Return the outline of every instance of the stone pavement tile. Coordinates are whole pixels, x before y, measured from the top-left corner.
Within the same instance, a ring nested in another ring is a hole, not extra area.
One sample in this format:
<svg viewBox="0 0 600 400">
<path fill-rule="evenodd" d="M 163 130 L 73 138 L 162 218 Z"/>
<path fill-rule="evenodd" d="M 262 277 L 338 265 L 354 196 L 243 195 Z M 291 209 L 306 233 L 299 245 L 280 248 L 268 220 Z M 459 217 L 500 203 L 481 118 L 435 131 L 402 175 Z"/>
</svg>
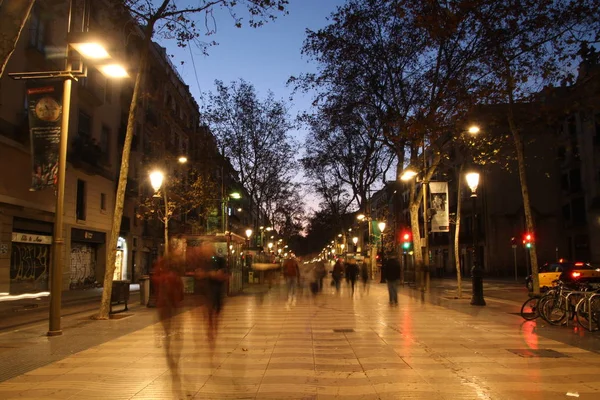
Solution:
<svg viewBox="0 0 600 400">
<path fill-rule="evenodd" d="M 362 396 L 366 398 L 377 399 L 377 393 L 372 385 L 367 380 L 363 385 L 359 386 L 346 386 L 344 385 L 327 387 L 329 386 L 319 385 L 317 387 L 317 394 L 319 399 L 326 396 L 338 396 L 339 399 L 345 399 L 349 396 Z"/>
<path fill-rule="evenodd" d="M 262 383 L 257 393 L 257 399 L 268 398 L 277 398 L 278 395 L 284 397 L 278 397 L 284 399 L 313 397 L 317 395 L 317 386 L 309 384 L 269 383 Z"/>
<path fill-rule="evenodd" d="M 22 392 L 15 396 L 1 397 L 2 393 L 0 389 L 0 398 L 5 399 L 64 399 L 68 399 L 77 398 L 78 393 L 83 389 L 80 387 L 78 388 L 35 388 Z"/>
</svg>

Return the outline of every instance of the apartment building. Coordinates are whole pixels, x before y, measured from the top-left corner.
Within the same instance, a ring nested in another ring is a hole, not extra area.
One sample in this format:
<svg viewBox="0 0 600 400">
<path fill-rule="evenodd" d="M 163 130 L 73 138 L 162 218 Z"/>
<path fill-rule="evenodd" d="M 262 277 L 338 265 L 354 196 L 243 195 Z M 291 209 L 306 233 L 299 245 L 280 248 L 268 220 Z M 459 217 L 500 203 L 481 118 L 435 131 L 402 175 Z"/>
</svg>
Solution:
<svg viewBox="0 0 600 400">
<path fill-rule="evenodd" d="M 73 83 L 69 120 L 68 161 L 66 174 L 64 227 L 65 251 L 62 257 L 62 285 L 64 290 L 88 287 L 103 281 L 108 251 L 118 251 L 114 280 L 134 280 L 149 272 L 153 261 L 164 249 L 162 230 L 137 219 L 136 214 L 140 196 L 151 192 L 147 173 L 158 161 L 181 155 L 189 157 L 191 165 L 202 164 L 216 171 L 221 169 L 211 163 L 218 148 L 199 144 L 208 142 L 215 143 L 210 132 L 201 126 L 198 107 L 189 90 L 170 61 L 165 49 L 156 44 L 152 44 L 145 90 L 140 98 L 130 159 L 126 199 L 117 248 L 108 250 L 107 243 L 112 225 L 115 196 L 134 82 L 141 42 L 140 28 L 108 9 L 102 0 L 90 3 L 89 32 L 101 34 L 112 56 L 125 63 L 132 76 L 119 80 L 110 80 L 90 65 L 86 76 Z M 27 103 L 27 86 L 30 82 L 11 79 L 7 73 L 31 71 L 55 71 L 64 69 L 67 32 L 68 1 L 38 0 L 0 82 L 0 218 L 0 293 L 15 294 L 48 290 L 55 203 L 54 187 L 31 191 L 33 170 Z M 72 21 L 84 21 L 76 0 Z M 173 228 L 177 230 L 184 221 L 174 221 Z M 165 172 L 172 173 L 174 166 Z M 74 29 L 82 29 L 75 23 Z"/>
</svg>

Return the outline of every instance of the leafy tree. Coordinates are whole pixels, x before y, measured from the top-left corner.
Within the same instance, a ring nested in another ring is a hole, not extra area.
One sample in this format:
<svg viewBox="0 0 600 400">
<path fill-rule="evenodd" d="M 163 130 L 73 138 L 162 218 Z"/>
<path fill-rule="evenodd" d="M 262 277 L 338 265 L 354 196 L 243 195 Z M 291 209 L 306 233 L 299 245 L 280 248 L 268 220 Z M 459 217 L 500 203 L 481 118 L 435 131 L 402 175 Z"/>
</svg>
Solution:
<svg viewBox="0 0 600 400">
<path fill-rule="evenodd" d="M 208 176 L 200 173 L 194 168 L 182 174 L 173 173 L 169 175 L 156 195 L 142 196 L 136 217 L 143 220 L 157 219 L 164 225 L 165 250 L 169 246 L 169 221 L 174 217 L 181 220 L 193 211 L 195 217 L 206 219 L 208 215 L 218 207 L 214 195 L 218 190 L 217 184 Z M 168 250 L 164 251 L 166 255 Z"/>
<path fill-rule="evenodd" d="M 415 10 L 415 2 L 398 0 L 350 0 L 331 16 L 332 24 L 317 32 L 309 31 L 302 51 L 317 61 L 320 67 L 318 73 L 290 79 L 301 89 L 316 88 L 320 91 L 315 103 L 326 102 L 331 95 L 343 98 L 347 106 L 359 106 L 377 119 L 385 142 L 395 154 L 398 162 L 397 176 L 402 172 L 407 154 L 412 167 L 420 170 L 420 176 L 428 181 L 441 161 L 444 149 L 459 121 L 471 105 L 473 96 L 480 88 L 470 80 L 472 54 L 480 43 L 468 41 L 470 34 L 467 24 L 457 24 L 441 11 L 436 1 L 427 2 L 436 18 L 428 20 L 420 10 Z M 417 186 L 413 180 L 409 207 L 415 249 L 421 249 L 418 211 L 422 200 L 422 185 Z M 415 261 L 418 265 L 429 262 L 419 251 L 415 251 Z M 428 34 L 427 27 L 435 21 L 438 27 L 436 34 Z M 425 155 L 421 148 L 428 148 Z M 429 161 L 421 160 L 427 156 Z"/>
<path fill-rule="evenodd" d="M 203 116 L 217 139 L 221 148 L 239 174 L 240 182 L 255 203 L 258 216 L 261 209 L 266 210 L 267 206 L 281 198 L 289 189 L 289 183 L 295 174 L 297 163 L 295 157 L 297 145 L 292 139 L 289 133 L 293 126 L 289 118 L 286 103 L 275 99 L 270 91 L 264 100 L 260 100 L 252 84 L 241 80 L 228 86 L 220 81 L 215 81 L 217 91 L 208 95 L 207 104 L 203 111 Z"/>
<path fill-rule="evenodd" d="M 14 51 L 23 29 L 28 19 L 33 6 L 36 0 L 3 0 L 0 4 L 0 76 L 1 78 L 9 59 Z"/>
<path fill-rule="evenodd" d="M 331 103 L 320 108 L 316 115 L 304 117 L 310 128 L 310 132 L 306 142 L 306 156 L 302 163 L 309 176 L 314 179 L 314 186 L 318 188 L 322 187 L 323 177 L 319 173 L 324 170 L 330 171 L 334 176 L 335 180 L 348 187 L 351 194 L 351 202 L 355 202 L 359 209 L 365 209 L 369 189 L 377 179 L 383 179 L 394 158 L 394 153 L 390 154 L 389 149 L 381 140 L 382 132 L 377 120 L 367 113 L 362 113 L 359 106 L 349 107 L 344 104 L 337 105 L 338 99 L 333 95 L 328 99 Z M 330 193 L 325 190 L 323 194 Z"/>
<path fill-rule="evenodd" d="M 116 253 L 112 249 L 116 248 L 125 198 L 125 194 L 129 167 L 129 158 L 136 120 L 139 96 L 142 90 L 142 84 L 152 39 L 156 32 L 162 33 L 163 37 L 176 40 L 178 45 L 185 46 L 191 41 L 197 41 L 202 37 L 201 26 L 209 29 L 206 25 L 197 21 L 203 16 L 210 16 L 215 7 L 221 7 L 228 10 L 236 26 L 241 27 L 244 20 L 235 13 L 240 8 L 245 8 L 248 13 L 247 24 L 252 27 L 258 27 L 269 20 L 275 19 L 277 14 L 284 13 L 288 0 L 200 0 L 188 6 L 183 6 L 172 0 L 128 0 L 122 1 L 112 0 L 116 12 L 123 10 L 123 18 L 127 20 L 133 18 L 141 28 L 141 42 L 139 48 L 136 77 L 128 116 L 126 134 L 122 152 L 121 163 L 116 197 L 113 224 L 107 246 L 110 250 L 108 254 L 104 282 L 104 287 L 98 318 L 103 320 L 108 318 Z"/>
<path fill-rule="evenodd" d="M 531 101 L 540 91 L 544 85 L 570 81 L 574 78 L 575 63 L 579 60 L 577 54 L 583 42 L 597 42 L 600 37 L 600 13 L 597 1 L 593 0 L 570 1 L 528 0 L 517 2 L 497 2 L 489 0 L 482 0 L 473 2 L 460 2 L 463 6 L 461 12 L 465 14 L 464 18 L 472 21 L 471 29 L 476 33 L 483 45 L 483 51 L 477 54 L 478 68 L 482 74 L 476 78 L 490 90 L 481 102 L 504 103 L 504 114 L 512 136 L 516 152 L 527 231 L 535 232 L 534 220 L 532 215 L 526 169 L 526 160 L 522 132 L 525 127 L 517 121 L 516 115 L 519 103 Z M 534 293 L 539 294 L 537 254 L 535 245 L 530 251 Z M 457 18 L 461 16 L 458 12 L 451 12 Z"/>
</svg>

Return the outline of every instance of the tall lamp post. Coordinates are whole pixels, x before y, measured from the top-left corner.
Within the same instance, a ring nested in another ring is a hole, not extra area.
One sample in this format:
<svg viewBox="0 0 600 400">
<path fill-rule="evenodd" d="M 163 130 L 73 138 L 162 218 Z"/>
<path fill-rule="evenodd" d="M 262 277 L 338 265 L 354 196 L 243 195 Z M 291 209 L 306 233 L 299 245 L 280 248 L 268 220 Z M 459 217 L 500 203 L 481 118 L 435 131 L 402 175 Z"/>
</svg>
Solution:
<svg viewBox="0 0 600 400">
<path fill-rule="evenodd" d="M 385 283 L 384 272 L 385 255 L 384 254 L 384 231 L 386 227 L 386 223 L 382 221 L 378 223 L 378 227 L 380 231 L 381 236 L 380 239 L 380 243 L 381 265 L 381 272 L 380 283 Z"/>
<path fill-rule="evenodd" d="M 168 216 L 169 212 L 168 205 L 168 201 L 166 185 L 162 190 L 164 201 L 164 242 L 164 251 L 163 253 L 164 257 L 168 257 L 169 253 L 168 236 Z M 153 197 L 160 198 L 159 191 L 163 184 L 164 178 L 164 174 L 160 171 L 157 170 L 150 173 L 149 176 L 151 183 L 152 188 L 154 189 L 155 193 Z"/>
<path fill-rule="evenodd" d="M 357 238 L 356 236 L 352 238 L 352 241 L 354 245 L 354 251 L 356 254 L 357 250 L 358 236 Z"/>
<path fill-rule="evenodd" d="M 109 78 L 124 78 L 128 76 L 126 70 L 120 65 L 115 63 L 103 44 L 96 38 L 92 38 L 88 32 L 90 12 L 91 8 L 86 0 L 84 8 L 85 12 L 82 21 L 81 32 L 71 32 L 72 20 L 73 0 L 69 0 L 69 4 L 67 24 L 67 42 L 65 50 L 65 71 L 16 72 L 7 74 L 15 80 L 54 80 L 63 79 L 62 98 L 62 105 L 58 105 L 60 112 L 60 135 L 58 139 L 58 159 L 56 177 L 56 192 L 55 215 L 52 248 L 52 261 L 50 277 L 50 300 L 48 336 L 57 336 L 62 334 L 61 323 L 62 271 L 62 258 L 64 250 L 63 222 L 68 138 L 72 81 L 87 77 L 87 67 L 79 60 L 79 70 L 72 70 L 74 50 L 88 62 L 93 63 L 99 71 Z"/>
<path fill-rule="evenodd" d="M 470 172 L 466 174 L 467 184 L 471 190 L 472 208 L 473 215 L 472 220 L 472 234 L 473 238 L 472 259 L 473 265 L 471 270 L 472 278 L 472 298 L 470 304 L 478 306 L 485 306 L 486 304 L 483 293 L 483 269 L 478 261 L 478 253 L 477 249 L 478 241 L 477 207 L 477 189 L 479 182 L 480 174 L 477 172 Z"/>
</svg>

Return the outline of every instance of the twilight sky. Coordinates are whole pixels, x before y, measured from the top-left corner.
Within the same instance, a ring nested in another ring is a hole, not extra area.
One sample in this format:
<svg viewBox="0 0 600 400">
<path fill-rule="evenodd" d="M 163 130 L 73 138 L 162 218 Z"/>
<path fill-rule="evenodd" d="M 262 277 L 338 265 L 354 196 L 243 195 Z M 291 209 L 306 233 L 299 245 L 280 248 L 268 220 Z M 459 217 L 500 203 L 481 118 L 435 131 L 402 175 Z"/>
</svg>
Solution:
<svg viewBox="0 0 600 400">
<path fill-rule="evenodd" d="M 300 52 L 306 29 L 317 30 L 327 24 L 326 18 L 340 5 L 344 4 L 345 0 L 290 0 L 289 15 L 281 17 L 257 29 L 247 27 L 235 28 L 231 19 L 225 12 L 215 12 L 217 32 L 209 37 L 220 44 L 209 48 L 209 56 L 204 56 L 198 48 L 179 49 L 173 41 L 158 41 L 174 56 L 172 60 L 185 82 L 189 86 L 197 102 L 202 105 L 201 92 L 214 91 L 214 79 L 222 80 L 227 84 L 241 78 L 253 84 L 261 98 L 265 97 L 268 90 L 272 91 L 277 99 L 284 99 L 289 104 L 288 98 L 291 93 L 291 88 L 286 87 L 286 81 L 292 75 L 313 71 L 315 67 L 302 58 Z M 310 96 L 296 95 L 291 105 L 291 113 L 292 119 L 300 111 L 307 110 L 310 106 Z M 303 132 L 295 132 L 296 139 L 303 140 Z M 316 204 L 312 200 L 308 205 L 315 208 Z"/>
</svg>

